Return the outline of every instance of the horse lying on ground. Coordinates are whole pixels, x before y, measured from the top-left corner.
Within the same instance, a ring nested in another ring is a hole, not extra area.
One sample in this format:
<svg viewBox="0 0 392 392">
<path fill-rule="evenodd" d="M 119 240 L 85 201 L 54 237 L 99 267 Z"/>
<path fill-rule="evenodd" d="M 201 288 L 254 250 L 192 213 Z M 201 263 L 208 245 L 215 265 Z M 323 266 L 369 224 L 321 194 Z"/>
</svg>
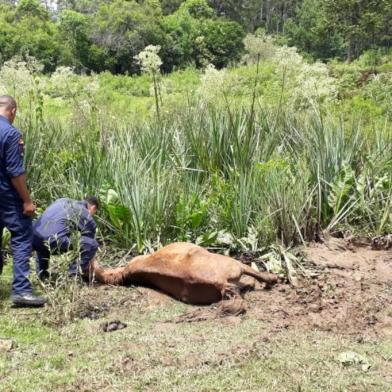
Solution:
<svg viewBox="0 0 392 392">
<path fill-rule="evenodd" d="M 187 243 L 173 243 L 150 255 L 136 257 L 123 267 L 112 269 L 102 269 L 95 260 L 91 264 L 91 271 L 95 276 L 96 281 L 106 284 L 115 285 L 129 285 L 134 284 L 147 286 L 158 289 L 183 302 L 191 304 L 210 304 L 239 294 L 241 287 L 240 278 L 244 275 L 250 276 L 269 286 L 277 282 L 277 277 L 271 273 L 255 271 L 250 267 L 230 257 L 212 253 L 198 246 Z"/>
</svg>

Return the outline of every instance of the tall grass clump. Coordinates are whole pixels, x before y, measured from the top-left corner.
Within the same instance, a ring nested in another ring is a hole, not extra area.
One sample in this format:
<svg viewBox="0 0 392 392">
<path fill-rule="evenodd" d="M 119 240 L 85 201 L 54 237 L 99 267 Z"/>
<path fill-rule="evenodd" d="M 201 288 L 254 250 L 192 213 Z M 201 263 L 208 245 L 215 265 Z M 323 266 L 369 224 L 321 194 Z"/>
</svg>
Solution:
<svg viewBox="0 0 392 392">
<path fill-rule="evenodd" d="M 137 98 L 116 89 L 109 91 L 111 75 L 76 76 L 70 69 L 60 69 L 50 77 L 42 75 L 36 65 L 23 62 L 6 63 L 0 72 L 3 77 L 0 87 L 6 92 L 15 91 L 20 99 L 21 109 L 18 125 L 25 133 L 26 145 L 25 158 L 33 194 L 41 209 L 58 197 L 80 198 L 87 194 L 98 194 L 104 204 L 99 219 L 100 235 L 110 245 L 141 251 L 175 240 L 192 241 L 205 245 L 235 246 L 261 246 L 277 241 L 287 246 L 306 241 L 322 239 L 324 232 L 336 233 L 349 232 L 370 235 L 382 235 L 391 231 L 392 147 L 392 129 L 387 116 L 362 117 L 356 110 L 349 116 L 338 95 L 339 81 L 330 75 L 327 65 L 307 63 L 293 48 L 277 47 L 269 37 L 256 36 L 247 38 L 248 55 L 244 59 L 245 65 L 236 69 L 217 70 L 209 67 L 187 86 L 170 93 L 167 87 L 173 81 L 160 74 L 158 46 L 145 51 L 139 59 L 144 87 L 149 80 L 152 84 L 151 93 L 137 97 L 140 107 L 127 108 Z M 120 79 L 131 90 L 139 85 L 136 77 Z M 24 83 L 26 95 L 15 82 L 18 78 Z"/>
<path fill-rule="evenodd" d="M 143 125 L 113 121 L 110 131 L 78 128 L 78 124 L 68 128 L 61 124 L 45 124 L 39 128 L 30 128 L 26 156 L 34 195 L 43 205 L 58 197 L 67 196 L 79 198 L 88 193 L 99 193 L 104 201 L 104 211 L 102 215 L 102 229 L 106 239 L 125 247 L 135 246 L 139 252 L 146 247 L 180 239 L 211 243 L 218 240 L 219 233 L 228 233 L 236 240 L 255 233 L 262 242 L 266 243 L 277 240 L 287 245 L 320 238 L 324 230 L 350 230 L 378 234 L 390 230 L 391 176 L 390 133 L 387 125 L 370 132 L 362 127 L 360 121 L 349 123 L 329 114 L 321 116 L 318 111 L 299 113 L 283 111 L 257 110 L 253 113 L 242 108 L 203 108 L 191 108 L 171 121 L 148 120 Z"/>
</svg>

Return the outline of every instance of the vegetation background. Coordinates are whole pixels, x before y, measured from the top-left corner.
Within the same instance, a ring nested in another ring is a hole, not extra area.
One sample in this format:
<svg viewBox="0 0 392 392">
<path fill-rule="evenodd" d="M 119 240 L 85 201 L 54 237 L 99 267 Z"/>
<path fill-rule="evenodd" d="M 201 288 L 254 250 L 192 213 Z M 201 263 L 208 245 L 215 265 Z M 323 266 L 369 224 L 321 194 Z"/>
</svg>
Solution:
<svg viewBox="0 0 392 392">
<path fill-rule="evenodd" d="M 114 265 L 125 255 L 147 252 L 173 241 L 190 241 L 228 253 L 255 257 L 271 271 L 288 276 L 291 284 L 302 265 L 293 248 L 299 244 L 322 240 L 326 235 L 375 237 L 392 233 L 392 23 L 392 0 L 161 0 L 110 0 L 0 1 L 0 94 L 12 94 L 20 104 L 16 126 L 24 133 L 28 181 L 40 212 L 58 197 L 82 198 L 87 194 L 99 194 L 103 207 L 98 217 L 101 262 Z M 283 326 L 273 332 L 265 291 L 251 307 L 262 315 L 257 318 L 250 312 L 245 317 L 190 324 L 166 323 L 190 308 L 177 302 L 159 304 L 151 293 L 130 288 L 80 287 L 78 281 L 65 278 L 71 254 L 58 257 L 51 267 L 61 275 L 42 288 L 51 303 L 41 311 L 11 308 L 8 299 L 12 276 L 12 262 L 8 263 L 0 280 L 0 336 L 14 340 L 10 349 L 0 347 L 0 391 L 178 390 L 390 391 L 391 340 L 368 336 L 366 331 L 350 335 L 350 331 L 308 330 L 300 322 L 297 330 Z M 371 365 L 342 366 L 335 358 L 344 351 L 353 351 L 371 359 Z M 101 332 L 101 318 L 125 320 L 129 328 L 108 335 Z M 345 286 L 334 286 L 328 274 L 324 297 L 336 301 Z M 381 295 L 390 298 L 390 284 L 380 285 L 376 308 L 385 306 Z M 286 313 L 275 306 L 272 313 L 284 323 Z M 302 292 L 287 285 L 286 293 Z M 300 298 L 312 298 L 313 292 L 304 292 Z M 3 249 L 7 249 L 8 235 L 3 236 Z M 283 296 L 281 286 L 271 296 Z M 359 279 L 360 293 L 367 281 Z M 372 307 L 363 299 L 362 309 Z"/>
<path fill-rule="evenodd" d="M 26 134 L 26 158 L 30 184 L 40 209 L 61 195 L 79 198 L 88 193 L 100 194 L 104 207 L 100 220 L 101 235 L 107 245 L 142 251 L 170 241 L 181 240 L 233 249 L 259 249 L 276 241 L 288 246 L 322 237 L 324 232 L 381 235 L 391 231 L 391 196 L 392 134 L 390 126 L 392 82 L 391 25 L 391 1 L 327 1 L 323 0 L 226 2 L 199 0 L 175 1 L 56 1 L 21 0 L 1 2 L 0 14 L 1 92 L 15 96 L 20 104 L 19 126 Z"/>
</svg>

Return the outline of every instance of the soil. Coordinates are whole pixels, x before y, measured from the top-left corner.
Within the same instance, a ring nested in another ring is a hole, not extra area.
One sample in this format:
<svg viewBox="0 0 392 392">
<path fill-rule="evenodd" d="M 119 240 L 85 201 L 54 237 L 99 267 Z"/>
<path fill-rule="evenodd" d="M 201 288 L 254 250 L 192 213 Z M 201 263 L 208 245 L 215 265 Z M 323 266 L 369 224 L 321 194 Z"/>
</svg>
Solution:
<svg viewBox="0 0 392 392">
<path fill-rule="evenodd" d="M 377 241 L 377 247 L 365 241 L 331 238 L 323 244 L 312 244 L 303 250 L 307 259 L 304 266 L 306 273 L 296 288 L 287 283 L 281 283 L 266 291 L 260 284 L 256 283 L 256 289 L 244 294 L 243 299 L 235 299 L 201 308 L 189 306 L 189 311 L 178 317 L 161 322 L 170 323 L 195 322 L 227 318 L 227 322 L 240 322 L 242 316 L 261 320 L 268 325 L 266 334 L 292 329 L 328 331 L 358 336 L 359 341 L 368 337 L 385 336 L 392 337 L 392 252 L 389 241 Z M 113 288 L 106 286 L 98 286 L 88 297 L 88 302 L 81 303 L 79 317 L 97 318 L 104 317 L 112 307 L 117 308 L 117 313 L 121 314 L 121 308 L 137 307 L 145 312 L 151 311 L 155 308 L 166 306 L 174 300 L 163 294 L 148 288 L 115 288 L 121 291 L 120 300 L 117 292 L 116 301 L 107 295 Z M 248 264 L 252 255 L 246 254 L 244 258 Z"/>
<path fill-rule="evenodd" d="M 360 340 L 363 336 L 376 335 L 383 335 L 392 336 L 392 251 L 371 249 L 371 246 L 356 246 L 350 241 L 335 239 L 331 239 L 324 244 L 313 244 L 304 250 L 307 261 L 306 270 L 309 276 L 303 279 L 300 287 L 294 288 L 287 284 L 281 284 L 268 291 L 262 291 L 258 290 L 248 293 L 245 298 L 248 305 L 248 313 L 253 316 L 270 324 L 270 331 L 278 331 L 284 329 L 298 327 L 302 329 L 313 329 L 358 335 Z"/>
</svg>

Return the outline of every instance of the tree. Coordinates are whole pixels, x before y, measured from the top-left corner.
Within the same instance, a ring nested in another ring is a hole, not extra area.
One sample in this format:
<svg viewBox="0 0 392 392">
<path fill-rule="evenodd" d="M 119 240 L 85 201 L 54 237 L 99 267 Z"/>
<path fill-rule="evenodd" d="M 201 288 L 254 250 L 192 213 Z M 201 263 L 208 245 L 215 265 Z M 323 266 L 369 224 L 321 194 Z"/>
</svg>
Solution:
<svg viewBox="0 0 392 392">
<path fill-rule="evenodd" d="M 185 0 L 161 0 L 161 5 L 163 14 L 165 15 L 169 15 L 175 12 L 180 6 L 184 1 Z"/>
<path fill-rule="evenodd" d="M 331 58 L 344 56 L 344 40 L 342 35 L 331 29 L 328 21 L 328 17 L 324 5 L 324 0 L 304 0 L 302 4 L 297 9 L 295 17 L 289 19 L 285 25 L 284 32 L 288 39 L 289 45 L 298 47 L 304 54 L 309 54 L 315 58 L 326 60 Z"/>
<path fill-rule="evenodd" d="M 238 23 L 221 18 L 213 18 L 213 11 L 208 5 L 207 0 L 186 0 L 174 14 L 164 17 L 163 22 L 164 29 L 168 37 L 166 46 L 162 49 L 162 54 L 165 67 L 164 70 L 169 71 L 176 67 L 181 67 L 192 64 L 198 67 L 202 67 L 210 63 L 219 68 L 226 66 L 232 61 L 238 59 L 243 48 L 242 40 L 245 34 L 243 29 Z"/>
<path fill-rule="evenodd" d="M 250 0 L 240 1 L 230 0 L 226 1 L 220 0 L 210 0 L 209 3 L 215 10 L 218 15 L 236 21 L 242 25 L 247 31 L 251 32 L 255 31 L 257 27 L 261 26 L 262 9 L 263 5 L 263 0 Z"/>
<path fill-rule="evenodd" d="M 213 10 L 208 4 L 206 0 L 187 0 L 180 6 L 179 11 L 181 13 L 189 13 L 190 16 L 197 19 L 204 18 L 211 18 L 213 15 Z"/>
<path fill-rule="evenodd" d="M 390 45 L 392 40 L 391 22 L 392 14 L 392 0 L 324 0 L 324 5 L 329 24 L 331 31 L 338 31 L 344 38 L 347 46 L 346 55 L 348 61 L 359 55 L 363 50 L 374 45 Z"/>
<path fill-rule="evenodd" d="M 205 50 L 199 51 L 196 62 L 201 66 L 206 65 L 206 60 L 217 68 L 223 68 L 230 64 L 231 62 L 239 60 L 243 49 L 243 40 L 245 36 L 245 33 L 243 29 L 238 23 L 221 19 L 214 20 L 210 19 L 206 19 L 200 26 L 198 41 L 202 43 L 202 48 Z"/>
<path fill-rule="evenodd" d="M 187 13 L 181 13 L 177 11 L 176 13 L 165 17 L 162 22 L 162 25 L 165 32 L 166 40 L 165 44 L 162 47 L 161 54 L 163 61 L 163 66 L 162 70 L 165 72 L 169 72 L 178 67 L 183 67 L 187 65 L 190 65 L 195 62 L 193 56 L 195 48 L 195 37 L 197 36 L 198 22 Z"/>
<path fill-rule="evenodd" d="M 16 10 L 16 16 L 18 20 L 25 17 L 37 18 L 43 21 L 49 21 L 49 13 L 44 7 L 39 0 L 21 0 L 18 4 Z"/>
<path fill-rule="evenodd" d="M 138 72 L 138 67 L 134 57 L 146 47 L 150 44 L 155 45 L 161 45 L 164 41 L 164 35 L 159 23 L 161 16 L 161 10 L 158 2 L 153 0 L 147 1 L 140 4 L 133 0 L 129 1 L 123 0 L 116 0 L 109 3 L 102 3 L 97 12 L 92 18 L 91 25 L 90 38 L 97 48 L 106 51 L 107 55 L 106 67 L 115 73 L 134 73 Z"/>
<path fill-rule="evenodd" d="M 57 5 L 58 9 L 60 12 L 67 9 L 86 14 L 91 14 L 89 15 L 96 13 L 99 8 L 101 4 L 105 2 L 105 0 L 57 0 Z"/>
<path fill-rule="evenodd" d="M 93 43 L 89 37 L 89 34 L 91 22 L 90 17 L 72 10 L 64 10 L 61 14 L 59 20 L 59 35 L 62 37 L 63 55 L 62 63 L 68 65 L 73 66 L 77 71 L 90 70 L 97 72 L 105 70 L 105 65 L 107 54 L 105 50 L 99 48 Z"/>
<path fill-rule="evenodd" d="M 16 7 L 11 5 L 3 5 L 0 19 L 1 43 L 1 51 L 2 61 L 8 60 L 16 55 L 28 56 L 33 56 L 43 63 L 46 71 L 53 71 L 59 62 L 60 55 L 59 44 L 56 38 L 57 29 L 46 10 L 38 0 L 21 0 Z"/>
<path fill-rule="evenodd" d="M 232 0 L 210 0 L 209 2 L 219 15 L 229 18 L 238 22 L 249 32 L 253 32 L 262 26 L 269 34 L 283 32 L 286 21 L 291 17 L 294 16 L 297 5 L 301 4 L 302 0 L 246 0 L 242 1 Z"/>
<path fill-rule="evenodd" d="M 10 59 L 16 54 L 16 50 L 13 44 L 13 41 L 16 34 L 16 28 L 13 22 L 15 19 L 15 8 L 8 4 L 0 4 L 0 59 L 1 63 Z"/>
</svg>

